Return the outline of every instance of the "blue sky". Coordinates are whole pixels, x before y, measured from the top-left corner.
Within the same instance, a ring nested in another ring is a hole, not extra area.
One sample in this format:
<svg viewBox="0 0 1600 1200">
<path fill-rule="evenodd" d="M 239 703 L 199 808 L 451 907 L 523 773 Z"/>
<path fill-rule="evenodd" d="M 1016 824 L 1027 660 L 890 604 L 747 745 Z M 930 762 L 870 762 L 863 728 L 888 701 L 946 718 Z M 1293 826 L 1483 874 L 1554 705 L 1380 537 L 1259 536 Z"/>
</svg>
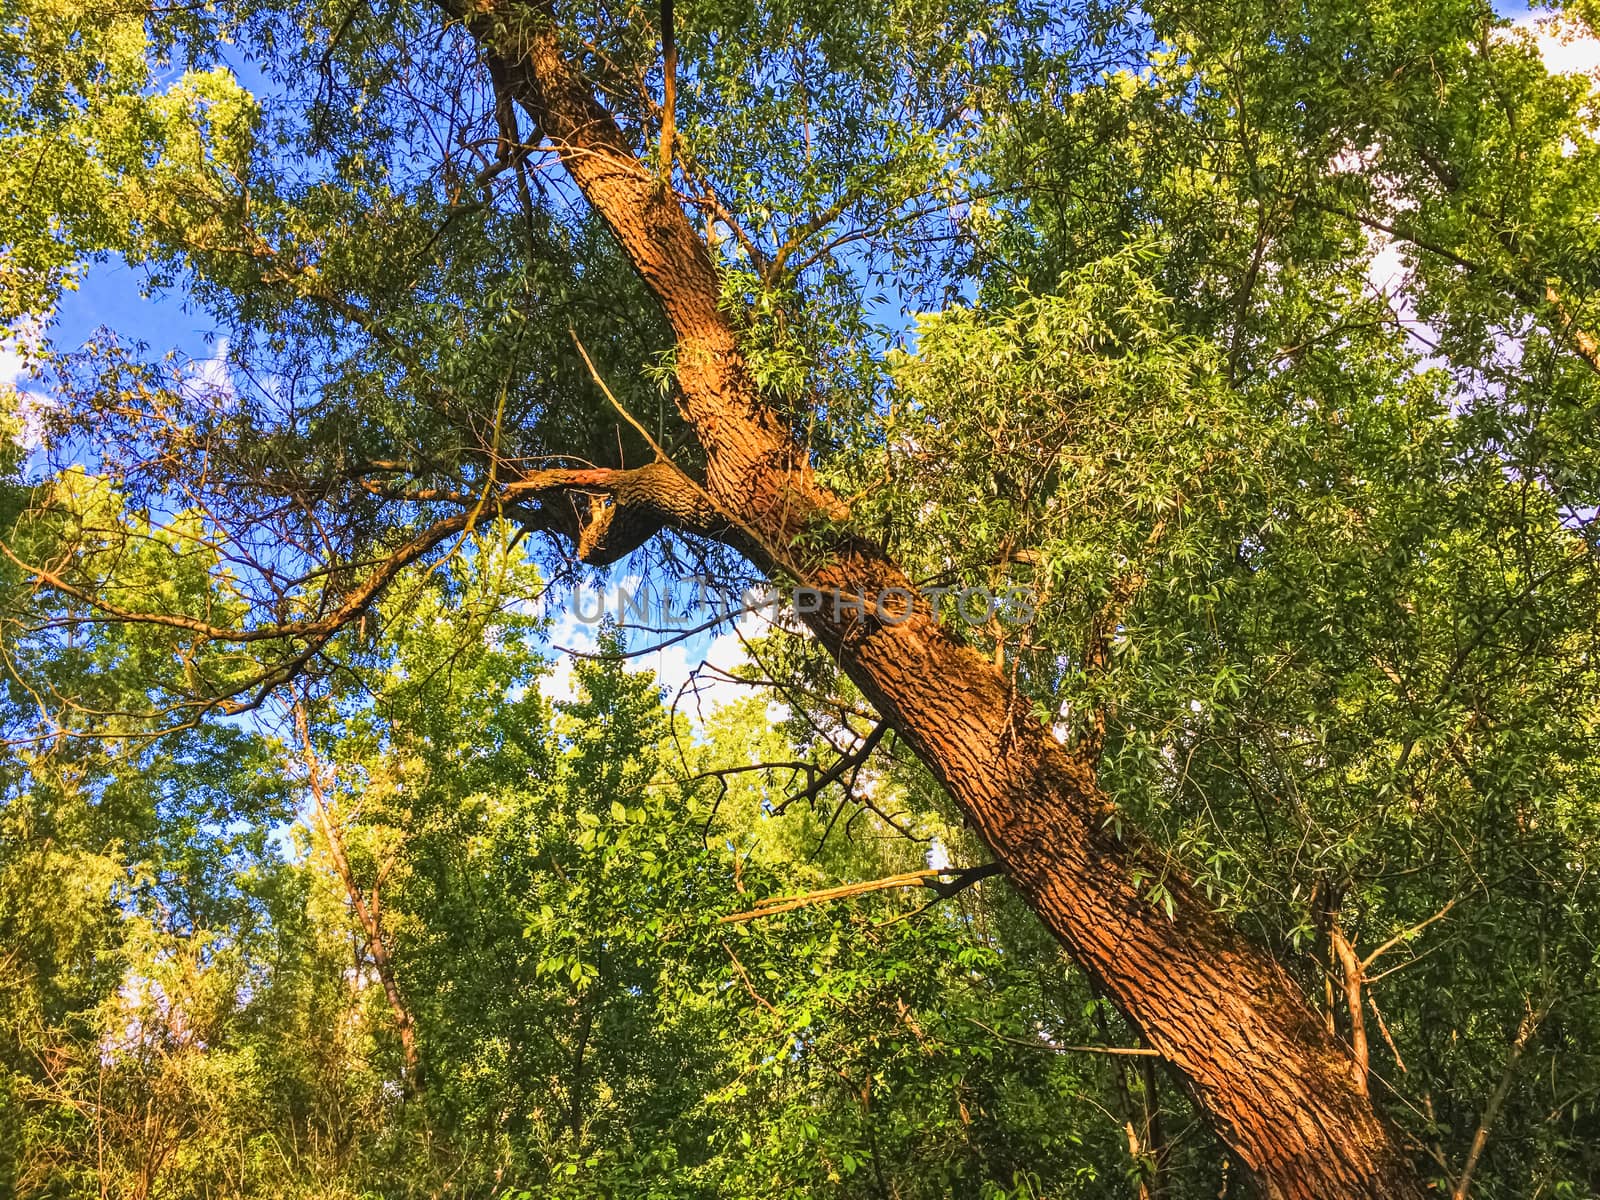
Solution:
<svg viewBox="0 0 1600 1200">
<path fill-rule="evenodd" d="M 152 296 L 143 295 L 142 275 L 116 259 L 91 265 L 78 290 L 64 295 L 50 330 L 51 340 L 60 348 L 77 347 L 103 325 L 125 339 L 145 342 L 157 356 L 171 350 L 198 362 L 217 358 L 225 350 L 210 318 L 182 291 L 174 288 Z M 730 632 L 710 631 L 634 661 L 636 666 L 654 669 L 668 688 L 675 691 L 696 664 L 706 657 L 727 668 L 741 659 L 737 638 Z M 1600 42 L 1591 39 L 1567 42 L 1546 34 L 1536 34 L 1552 71 L 1600 71 Z M 591 628 L 575 621 L 570 613 L 558 620 L 552 642 L 583 649 L 593 645 Z M 1496 2 L 1495 11 L 1520 23 L 1530 22 L 1542 13 L 1531 13 L 1525 3 Z M 261 79 L 245 62 L 230 63 L 245 82 L 260 85 Z M 548 685 L 557 693 L 565 689 L 569 671 L 562 667 Z M 634 638 L 635 646 L 650 645 L 661 638 L 641 633 Z M 624 580 L 631 576 L 627 562 L 613 572 L 613 579 Z M 725 686 L 714 689 L 714 702 L 734 694 Z M 1395 266 L 1380 261 L 1373 268 L 1380 273 Z"/>
<path fill-rule="evenodd" d="M 172 348 L 194 359 L 212 358 L 214 326 L 180 291 L 170 291 L 153 298 L 142 297 L 139 275 L 117 260 L 94 265 L 87 274 L 79 291 L 63 297 L 53 334 L 58 346 L 77 346 L 102 325 L 126 337 L 148 342 L 158 353 Z M 1592 70 L 1600 66 L 1600 45 L 1593 41 L 1564 44 L 1552 37 L 1539 38 L 1552 71 Z M 1500 15 L 1520 21 L 1545 15 L 1519 0 L 1495 0 L 1494 9 Z M 235 54 L 228 56 L 229 65 L 247 86 L 261 86 L 260 76 Z"/>
</svg>

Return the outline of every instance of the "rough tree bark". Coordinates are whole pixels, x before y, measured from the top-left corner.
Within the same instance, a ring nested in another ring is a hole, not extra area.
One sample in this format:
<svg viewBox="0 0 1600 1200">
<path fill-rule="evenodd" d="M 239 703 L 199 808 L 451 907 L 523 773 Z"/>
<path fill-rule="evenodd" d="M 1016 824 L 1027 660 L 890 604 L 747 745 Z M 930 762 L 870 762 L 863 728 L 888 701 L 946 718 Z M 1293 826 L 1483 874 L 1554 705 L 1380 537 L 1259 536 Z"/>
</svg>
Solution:
<svg viewBox="0 0 1600 1200">
<path fill-rule="evenodd" d="M 762 568 L 847 600 L 805 618 L 815 635 L 945 786 L 1000 862 L 1015 889 L 1173 1069 L 1220 1135 L 1248 1167 L 1264 1196 L 1289 1200 L 1422 1196 L 1422 1187 L 1402 1144 L 1365 1097 L 1362 1074 L 1305 1003 L 1295 983 L 1273 958 L 1223 922 L 1139 836 L 1112 819 L 1113 804 L 1098 787 L 1092 760 L 1069 752 L 1034 717 L 992 663 L 945 631 L 899 569 L 876 547 L 848 531 L 848 509 L 813 478 L 804 451 L 755 386 L 740 352 L 737 331 L 720 307 L 715 263 L 671 191 L 637 154 L 563 51 L 550 10 L 525 0 L 437 0 L 473 35 L 496 77 L 528 113 L 596 213 L 606 222 L 669 320 L 675 338 L 680 411 L 699 439 L 707 461 L 702 484 L 663 463 L 635 486 L 632 500 L 648 510 L 627 537 L 608 537 L 600 562 L 613 559 L 688 506 L 690 526 L 720 535 Z M 1134 868 L 1163 873 L 1177 909 L 1172 917 L 1139 892 Z M 891 621 L 853 609 L 847 599 L 887 593 L 908 599 Z M 611 491 L 610 506 L 623 511 L 630 499 Z"/>
</svg>

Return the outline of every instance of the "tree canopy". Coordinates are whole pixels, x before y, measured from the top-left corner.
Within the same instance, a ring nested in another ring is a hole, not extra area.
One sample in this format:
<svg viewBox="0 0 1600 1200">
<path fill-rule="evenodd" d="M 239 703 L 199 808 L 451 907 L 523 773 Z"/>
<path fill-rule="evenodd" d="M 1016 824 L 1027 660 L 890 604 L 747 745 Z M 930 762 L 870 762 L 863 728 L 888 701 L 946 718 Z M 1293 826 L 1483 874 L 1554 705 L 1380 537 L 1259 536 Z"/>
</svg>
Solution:
<svg viewBox="0 0 1600 1200">
<path fill-rule="evenodd" d="M 1581 1197 L 1600 1194 L 1600 678 L 1600 42 L 1588 0 L 1507 18 L 1484 4 L 797 3 L 333 0 L 107 5 L 7 0 L 0 42 L 0 309 L 15 370 L 0 421 L 0 1191 L 24 1196 L 1272 1197 Z M 671 590 L 692 579 L 740 599 L 732 611 L 621 612 L 572 655 L 552 628 L 592 588 Z M 149 321 L 67 338 L 67 318 L 117 272 L 216 339 L 207 363 Z M 741 662 L 665 682 L 635 668 L 643 651 L 736 640 Z M 777 619 L 738 609 L 763 582 L 793 602 Z M 1551 70 L 1557 47 L 1589 53 L 1589 73 Z"/>
</svg>

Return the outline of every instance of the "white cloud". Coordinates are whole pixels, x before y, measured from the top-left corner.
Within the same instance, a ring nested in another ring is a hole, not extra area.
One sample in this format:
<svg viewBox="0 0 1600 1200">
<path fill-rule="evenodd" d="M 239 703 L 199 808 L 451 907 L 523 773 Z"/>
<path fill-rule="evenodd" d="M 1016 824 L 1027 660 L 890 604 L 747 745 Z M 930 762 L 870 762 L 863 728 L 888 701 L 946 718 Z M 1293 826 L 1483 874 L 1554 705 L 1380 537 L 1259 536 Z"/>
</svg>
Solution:
<svg viewBox="0 0 1600 1200">
<path fill-rule="evenodd" d="M 560 610 L 549 629 L 548 639 L 555 651 L 552 671 L 539 679 L 539 691 L 550 701 L 571 701 L 577 698 L 574 670 L 575 655 L 564 651 L 575 651 L 579 655 L 593 653 L 597 648 L 597 633 L 602 615 L 618 613 L 622 607 L 621 599 L 639 586 L 639 576 L 627 575 L 598 590 L 583 586 L 576 588 L 566 607 Z"/>
<path fill-rule="evenodd" d="M 190 399 L 230 400 L 237 394 L 228 360 L 230 345 L 229 339 L 222 337 L 217 340 L 213 353 L 210 358 L 189 360 L 183 371 L 180 386 Z"/>
<path fill-rule="evenodd" d="M 1367 268 L 1367 282 L 1373 293 L 1389 307 L 1397 324 L 1406 334 L 1413 350 L 1421 354 L 1424 366 L 1437 365 L 1432 352 L 1438 341 L 1438 332 L 1418 316 L 1409 288 L 1411 281 L 1411 269 L 1396 239 L 1382 231 L 1369 228 L 1365 231 L 1371 256 Z"/>
<path fill-rule="evenodd" d="M 0 345 L 0 385 L 15 387 L 24 370 L 24 361 L 21 353 L 13 348 L 12 340 L 8 339 Z"/>
<path fill-rule="evenodd" d="M 650 584 L 636 575 L 628 575 L 601 589 L 580 588 L 554 619 L 548 638 L 555 651 L 553 668 L 539 683 L 540 692 L 553 702 L 575 699 L 574 657 L 562 649 L 593 653 L 601 616 L 626 619 L 629 649 L 638 653 L 627 661 L 631 670 L 652 670 L 670 705 L 676 698 L 679 711 L 700 722 L 721 706 L 752 696 L 752 687 L 728 676 L 747 661 L 743 642 L 766 633 L 773 615 L 766 611 L 744 611 L 726 623 L 674 641 L 669 619 L 653 607 L 649 615 L 629 611 L 629 599 L 644 595 Z M 711 619 L 716 609 L 690 609 L 673 609 L 683 633 Z M 769 703 L 769 719 L 781 720 L 788 713 L 779 706 L 776 717 Z M 673 600 L 680 605 L 690 593 L 677 592 Z"/>
<path fill-rule="evenodd" d="M 569 702 L 576 699 L 576 686 L 574 676 L 574 655 L 558 652 L 553 657 L 552 670 L 538 679 L 538 690 L 550 702 Z M 576 637 L 569 631 L 566 640 L 558 644 L 582 652 L 592 651 L 594 643 L 591 635 L 580 629 Z M 553 636 L 562 628 L 559 622 L 552 630 Z"/>
<path fill-rule="evenodd" d="M 1368 265 L 1367 277 L 1374 289 L 1381 294 L 1390 295 L 1398 293 L 1408 280 L 1409 271 L 1397 243 L 1388 235 L 1379 233 L 1372 236 L 1371 243 L 1374 253 Z"/>
<path fill-rule="evenodd" d="M 26 321 L 0 332 L 0 403 L 14 404 L 23 425 L 17 439 L 23 449 L 31 452 L 41 447 L 43 440 L 43 416 L 50 403 L 49 397 L 21 385 L 30 370 L 30 362 L 40 347 L 42 328 L 38 321 Z M 11 400 L 8 394 L 15 394 L 15 399 Z"/>
<path fill-rule="evenodd" d="M 1600 40 L 1575 20 L 1564 15 L 1546 16 L 1531 13 L 1513 23 L 1513 27 L 1527 32 L 1533 39 L 1550 73 L 1565 75 L 1588 75 L 1600 82 Z"/>
<path fill-rule="evenodd" d="M 1359 173 L 1369 170 L 1378 159 L 1378 151 L 1376 146 L 1370 146 L 1364 149 L 1348 146 L 1329 161 L 1329 170 L 1337 174 Z"/>
<path fill-rule="evenodd" d="M 728 677 L 734 670 L 748 662 L 743 641 L 761 636 L 767 631 L 768 621 L 760 613 L 746 612 L 706 643 L 700 638 L 687 639 L 640 660 L 639 664 L 655 671 L 659 683 L 666 691 L 669 703 L 681 694 L 678 709 L 700 720 L 724 705 L 745 699 L 755 693 L 753 687 Z"/>
</svg>

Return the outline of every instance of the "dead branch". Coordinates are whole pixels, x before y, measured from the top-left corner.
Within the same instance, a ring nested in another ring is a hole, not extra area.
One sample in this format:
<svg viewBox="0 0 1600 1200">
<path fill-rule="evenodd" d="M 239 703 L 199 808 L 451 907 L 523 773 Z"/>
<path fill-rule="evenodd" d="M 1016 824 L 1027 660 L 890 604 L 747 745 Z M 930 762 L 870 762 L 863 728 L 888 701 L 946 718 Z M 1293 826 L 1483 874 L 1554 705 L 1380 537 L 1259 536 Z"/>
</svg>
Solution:
<svg viewBox="0 0 1600 1200">
<path fill-rule="evenodd" d="M 936 892 L 941 899 L 947 899 L 982 880 L 999 874 L 1003 868 L 998 862 L 965 868 L 929 869 L 840 886 L 799 895 L 772 897 L 762 901 L 752 910 L 723 917 L 719 923 L 744 923 L 788 912 L 803 907 L 849 898 L 876 891 L 910 887 L 924 887 Z"/>
</svg>

